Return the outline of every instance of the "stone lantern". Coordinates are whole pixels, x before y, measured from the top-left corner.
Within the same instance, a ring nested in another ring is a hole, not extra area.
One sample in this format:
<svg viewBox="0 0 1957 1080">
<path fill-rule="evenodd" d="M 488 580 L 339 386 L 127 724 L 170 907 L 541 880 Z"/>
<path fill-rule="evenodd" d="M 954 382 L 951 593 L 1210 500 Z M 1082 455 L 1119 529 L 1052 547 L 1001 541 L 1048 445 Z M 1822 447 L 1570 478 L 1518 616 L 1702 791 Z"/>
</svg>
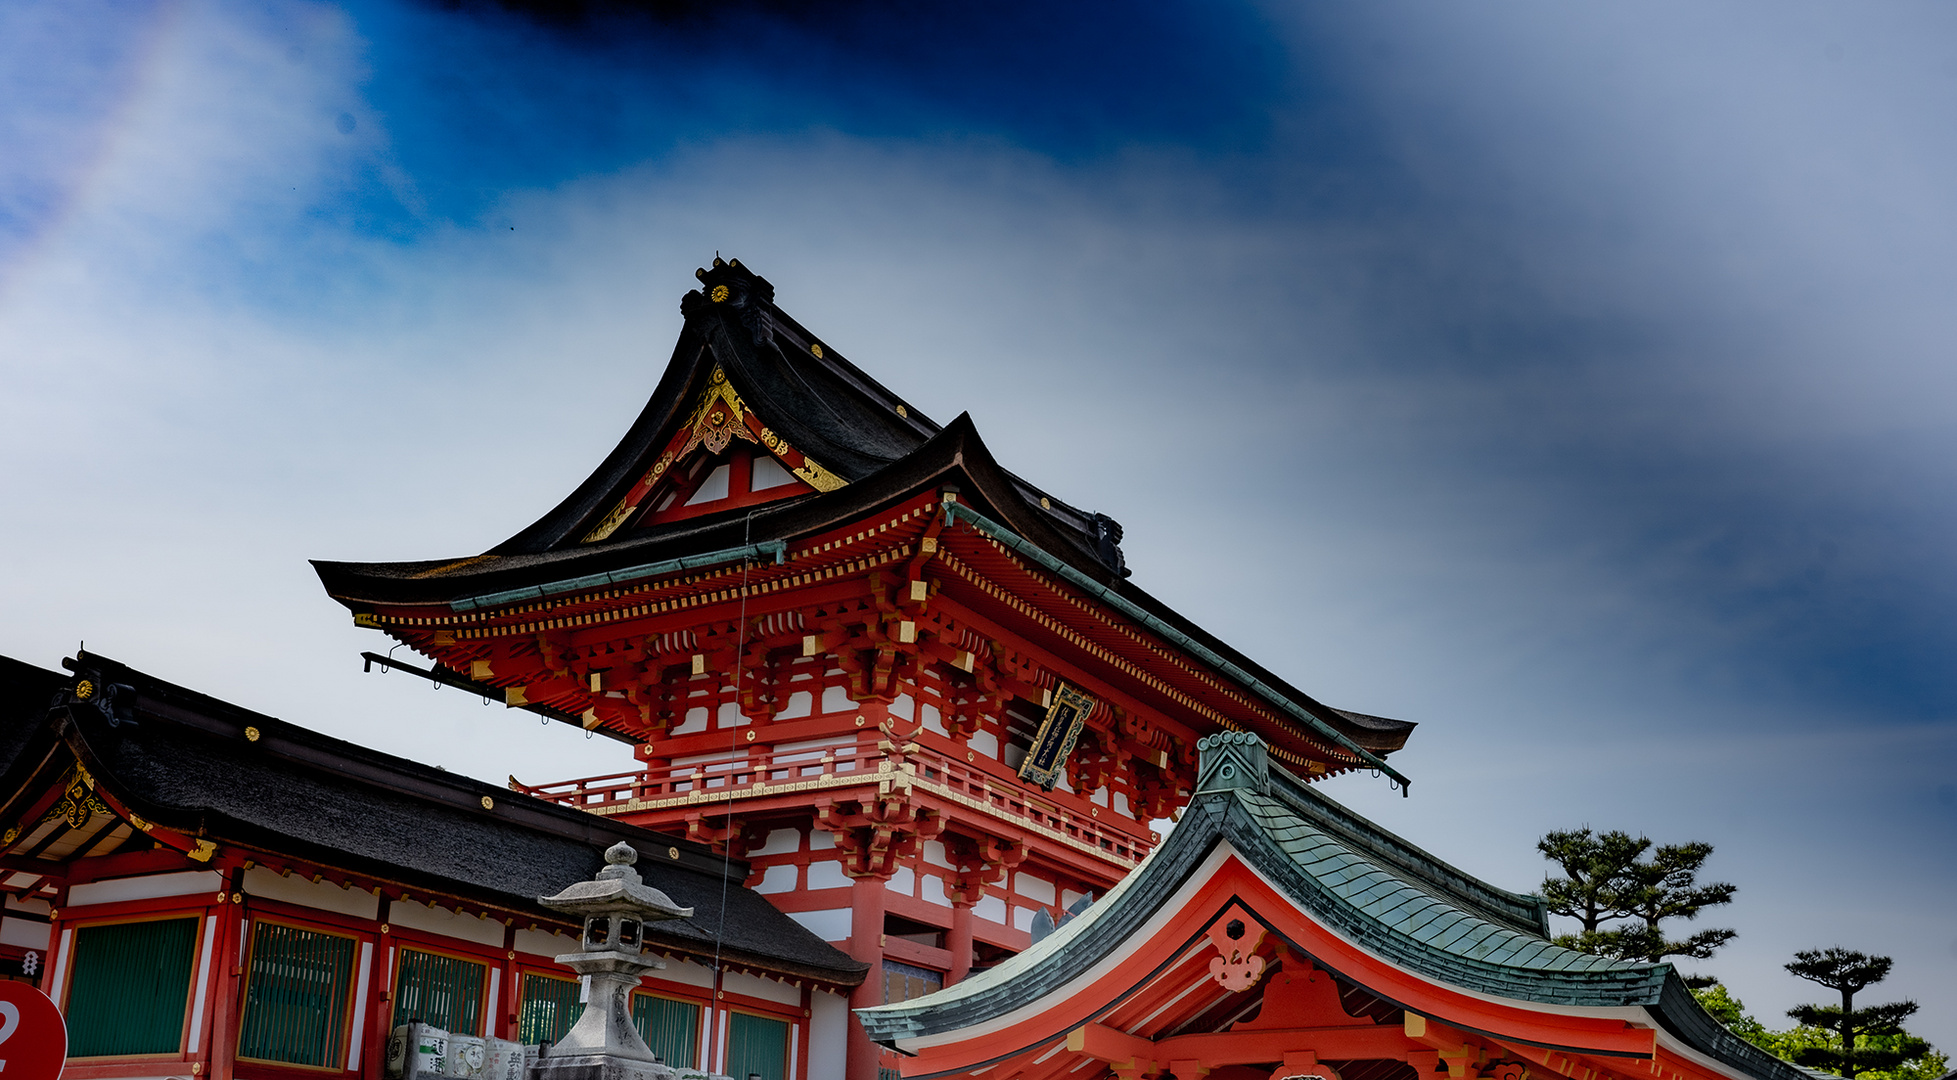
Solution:
<svg viewBox="0 0 1957 1080">
<path fill-rule="evenodd" d="M 539 898 L 544 907 L 582 919 L 581 950 L 554 958 L 584 978 L 586 1008 L 561 1041 L 546 1049 L 536 1071 L 541 1080 L 654 1080 L 668 1075 L 631 1022 L 628 997 L 644 972 L 665 967 L 662 960 L 642 954 L 645 924 L 692 916 L 692 908 L 678 908 L 663 892 L 645 885 L 633 866 L 639 854 L 622 841 L 605 851 L 606 866 L 598 871 L 595 879 L 572 884 L 556 895 Z"/>
</svg>

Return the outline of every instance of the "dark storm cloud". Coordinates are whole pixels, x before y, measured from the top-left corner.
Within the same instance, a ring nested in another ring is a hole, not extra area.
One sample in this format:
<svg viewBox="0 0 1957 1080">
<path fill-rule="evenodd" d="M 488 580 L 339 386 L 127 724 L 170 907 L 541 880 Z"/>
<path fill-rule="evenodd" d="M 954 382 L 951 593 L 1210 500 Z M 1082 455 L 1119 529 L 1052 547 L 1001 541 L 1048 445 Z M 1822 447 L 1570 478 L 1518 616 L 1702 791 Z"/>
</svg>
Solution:
<svg viewBox="0 0 1957 1080">
<path fill-rule="evenodd" d="M 1082 188 L 1109 181 L 1099 213 L 1118 226 L 1171 214 L 1263 230 L 1286 241 L 1220 286 L 1263 306 L 1246 317 L 1268 343 L 1240 359 L 1394 398 L 1393 413 L 1352 437 L 1372 449 L 1366 482 L 1402 491 L 1410 526 L 1513 554 L 1585 558 L 1587 573 L 1639 592 L 1649 610 L 1631 625 L 1593 626 L 1541 597 L 1543 627 L 1580 646 L 1656 657 L 1646 675 L 1733 697 L 1820 704 L 1874 721 L 1944 718 L 1957 711 L 1957 575 L 1946 545 L 1953 489 L 1943 417 L 1882 412 L 1881 393 L 1910 395 L 1941 326 L 1909 342 L 1885 341 L 1884 298 L 1919 291 L 1925 274 L 1955 285 L 1947 264 L 1847 267 L 1814 219 L 1861 223 L 1904 250 L 1919 245 L 1883 207 L 1888 147 L 1839 98 L 1860 95 L 1872 114 L 1897 103 L 1948 103 L 1949 80 L 1933 54 L 1878 60 L 1896 28 L 1809 9 L 1750 40 L 1747 18 L 1669 8 L 1661 21 L 1536 5 L 1438 11 L 1418 5 L 1257 9 L 1246 5 L 615 4 L 359 8 L 370 45 L 369 105 L 386 120 L 401 183 L 373 186 L 335 210 L 358 227 L 401 238 L 489 212 L 506 191 L 658 161 L 728 133 L 830 133 L 876 141 L 988 140 L 1042 157 Z M 1136 147 L 1203 163 L 1205 184 L 1159 189 L 1118 173 Z M 1350 347 L 1333 351 L 1295 337 L 1315 310 L 1357 329 Z M 1887 352 L 1855 386 L 1842 352 L 1874 340 Z M 1861 164 L 1816 163 L 1815 146 L 1863 153 Z M 703 174 L 692 179 L 705 202 L 732 185 Z M 1913 163 L 1955 177 L 1946 158 Z"/>
<path fill-rule="evenodd" d="M 1257 143 L 1288 74 L 1258 12 L 1241 4 L 1103 2 L 918 5 L 864 2 L 817 4 L 584 4 L 360 5 L 361 22 L 374 39 L 371 99 L 390 116 L 400 161 L 435 215 L 469 217 L 502 190 L 639 163 L 683 145 L 736 132 L 834 131 L 867 138 L 991 138 L 1066 160 L 1092 157 L 1140 140 L 1217 148 Z"/>
</svg>

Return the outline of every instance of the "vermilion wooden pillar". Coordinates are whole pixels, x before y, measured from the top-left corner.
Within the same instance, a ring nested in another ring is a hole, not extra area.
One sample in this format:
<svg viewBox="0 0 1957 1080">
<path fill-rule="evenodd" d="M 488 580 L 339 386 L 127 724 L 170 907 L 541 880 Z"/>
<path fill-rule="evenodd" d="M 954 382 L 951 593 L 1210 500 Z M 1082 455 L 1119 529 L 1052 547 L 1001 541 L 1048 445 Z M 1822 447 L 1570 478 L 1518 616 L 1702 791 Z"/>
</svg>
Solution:
<svg viewBox="0 0 1957 1080">
<path fill-rule="evenodd" d="M 952 966 L 946 977 L 946 986 L 958 983 L 969 975 L 973 962 L 973 904 L 955 901 L 952 908 L 952 918 L 946 946 L 952 957 Z"/>
<path fill-rule="evenodd" d="M 219 908 L 214 958 L 217 977 L 214 981 L 212 1008 L 213 1012 L 208 1073 L 210 1080 L 231 1080 L 234 1071 L 239 1032 L 239 1011 L 241 1006 L 243 977 L 244 935 L 249 924 L 248 911 L 243 903 L 228 903 Z M 231 895 L 242 899 L 242 870 L 227 875 Z"/>
<path fill-rule="evenodd" d="M 389 929 L 391 899 L 383 894 L 379 899 L 376 918 L 381 924 L 381 934 L 375 938 L 374 968 L 370 976 L 370 1014 L 361 1021 L 369 1025 L 369 1036 L 365 1041 L 360 1074 L 369 1080 L 378 1080 L 384 1073 L 393 1012 L 392 993 L 393 942 Z"/>
<path fill-rule="evenodd" d="M 846 951 L 854 958 L 871 965 L 864 982 L 851 993 L 852 1009 L 883 1004 L 883 975 L 881 967 L 887 881 L 885 877 L 866 875 L 854 879 L 851 890 L 852 912 L 851 935 Z M 881 1048 L 872 1042 L 852 1016 L 849 1025 L 849 1048 L 846 1080 L 876 1080 Z"/>
</svg>

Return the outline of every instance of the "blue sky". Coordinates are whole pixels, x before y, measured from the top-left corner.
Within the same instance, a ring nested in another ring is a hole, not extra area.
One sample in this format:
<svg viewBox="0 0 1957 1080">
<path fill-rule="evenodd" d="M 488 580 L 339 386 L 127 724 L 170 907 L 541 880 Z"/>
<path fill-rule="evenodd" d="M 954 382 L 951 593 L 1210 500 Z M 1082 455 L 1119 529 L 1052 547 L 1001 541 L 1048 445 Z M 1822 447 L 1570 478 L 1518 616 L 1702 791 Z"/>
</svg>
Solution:
<svg viewBox="0 0 1957 1080">
<path fill-rule="evenodd" d="M 1464 867 L 1519 889 L 1541 880 L 1535 836 L 1578 823 L 1714 842 L 1739 939 L 1710 964 L 1768 1022 L 1808 993 L 1778 967 L 1794 949 L 1838 943 L 1898 958 L 1889 987 L 1924 1003 L 1919 1030 L 1957 1047 L 1957 545 L 1957 304 L 1957 13 L 1931 4 L 1476 3 L 830 6 L 806 15 L 741 4 L 663 21 L 625 8 L 547 23 L 492 5 L 13 4 L 0 10 L 0 517 L 0 652 L 51 665 L 77 644 L 310 726 L 488 778 L 554 779 L 627 767 L 609 745 L 358 669 L 357 651 L 376 645 L 319 592 L 305 558 L 428 558 L 478 552 L 536 518 L 594 465 L 641 406 L 669 352 L 692 269 L 722 251 L 769 275 L 789 311 L 940 421 L 969 409 L 1002 461 L 1069 499 L 1122 519 L 1137 582 L 1333 704 L 1422 722 L 1399 764 L 1417 783 L 1403 802 L 1366 777 L 1338 780 L 1332 792 Z"/>
</svg>

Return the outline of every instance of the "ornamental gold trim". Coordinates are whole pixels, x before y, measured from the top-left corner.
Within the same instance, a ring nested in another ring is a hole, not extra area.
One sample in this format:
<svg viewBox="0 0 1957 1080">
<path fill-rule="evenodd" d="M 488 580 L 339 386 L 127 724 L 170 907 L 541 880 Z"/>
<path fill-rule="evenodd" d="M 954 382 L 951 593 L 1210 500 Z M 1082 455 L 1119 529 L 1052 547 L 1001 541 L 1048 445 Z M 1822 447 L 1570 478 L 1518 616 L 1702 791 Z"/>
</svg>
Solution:
<svg viewBox="0 0 1957 1080">
<path fill-rule="evenodd" d="M 756 418 L 751 428 L 752 411 L 736 391 L 721 365 L 715 364 L 707 384 L 677 436 L 646 473 L 597 525 L 581 538 L 580 544 L 606 540 L 625 524 L 658 482 L 666 477 L 670 468 L 704 443 L 712 454 L 720 454 L 736 438 L 761 445 L 794 475 L 820 492 L 835 491 L 848 483 L 809 457 Z M 790 463 L 790 453 L 801 459 L 800 466 Z M 760 427 L 758 438 L 752 427 Z"/>
<path fill-rule="evenodd" d="M 78 830 L 86 826 L 98 814 L 114 816 L 113 812 L 94 791 L 93 780 L 78 763 L 70 772 L 64 783 L 62 797 L 41 816 L 37 825 L 58 819 L 64 821 L 70 829 Z"/>
</svg>

